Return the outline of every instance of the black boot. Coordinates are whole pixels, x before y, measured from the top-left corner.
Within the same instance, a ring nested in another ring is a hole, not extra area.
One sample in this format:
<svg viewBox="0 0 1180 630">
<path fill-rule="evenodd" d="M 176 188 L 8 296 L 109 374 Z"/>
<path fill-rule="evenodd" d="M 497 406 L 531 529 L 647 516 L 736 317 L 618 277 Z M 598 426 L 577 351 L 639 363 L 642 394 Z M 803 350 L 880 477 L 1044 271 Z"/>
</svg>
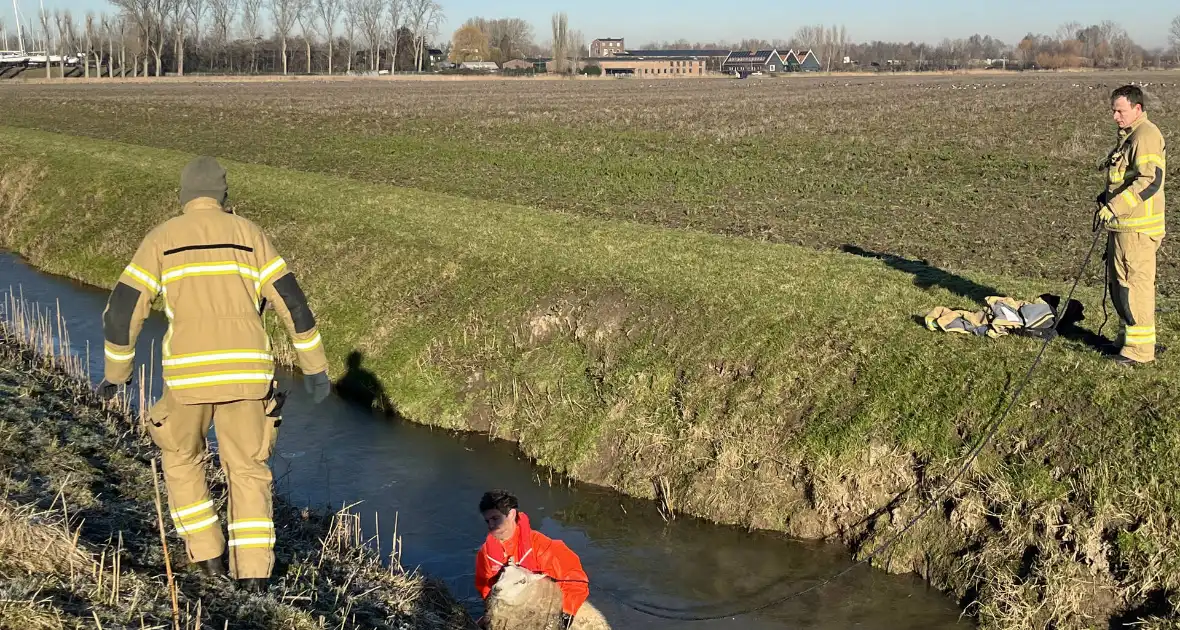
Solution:
<svg viewBox="0 0 1180 630">
<path fill-rule="evenodd" d="M 195 563 L 207 576 L 214 577 L 226 576 L 228 573 L 224 561 L 221 556 L 201 561 Z"/>
<path fill-rule="evenodd" d="M 247 592 L 261 594 L 268 592 L 268 578 L 244 578 L 238 580 L 240 587 Z"/>
</svg>

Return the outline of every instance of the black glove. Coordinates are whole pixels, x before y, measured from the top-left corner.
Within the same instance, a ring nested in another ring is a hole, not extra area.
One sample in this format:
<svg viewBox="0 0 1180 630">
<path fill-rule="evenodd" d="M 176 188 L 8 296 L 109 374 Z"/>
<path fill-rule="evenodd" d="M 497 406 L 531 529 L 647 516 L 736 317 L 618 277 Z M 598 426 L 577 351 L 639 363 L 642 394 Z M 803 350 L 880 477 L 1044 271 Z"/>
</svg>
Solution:
<svg viewBox="0 0 1180 630">
<path fill-rule="evenodd" d="M 561 615 L 562 617 L 562 628 L 568 629 L 572 627 L 573 621 L 573 617 L 563 611 Z"/>
<path fill-rule="evenodd" d="M 305 375 L 304 380 L 305 388 L 308 393 L 312 394 L 314 403 L 318 404 L 324 400 L 330 392 L 331 386 L 327 371 L 323 371 L 312 375 Z"/>
<path fill-rule="evenodd" d="M 99 396 L 104 402 L 109 401 L 116 395 L 117 391 L 118 385 L 110 382 L 104 378 L 93 390 L 95 394 Z"/>
</svg>

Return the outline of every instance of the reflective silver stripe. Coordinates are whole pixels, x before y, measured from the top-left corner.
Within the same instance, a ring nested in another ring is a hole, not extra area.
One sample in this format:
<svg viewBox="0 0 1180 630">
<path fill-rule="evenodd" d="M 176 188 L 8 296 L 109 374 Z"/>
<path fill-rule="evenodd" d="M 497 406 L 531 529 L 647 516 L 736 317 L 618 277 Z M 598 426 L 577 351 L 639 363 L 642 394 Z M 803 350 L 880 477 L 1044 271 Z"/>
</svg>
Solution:
<svg viewBox="0 0 1180 630">
<path fill-rule="evenodd" d="M 187 275 L 214 275 L 228 273 L 237 273 L 258 280 L 259 272 L 254 268 L 234 262 L 225 263 L 187 265 L 170 269 L 162 275 L 162 281 L 166 283 Z"/>
<path fill-rule="evenodd" d="M 159 292 L 161 287 L 159 282 L 155 278 L 145 271 L 133 264 L 129 264 L 124 270 L 124 272 L 140 281 L 155 292 Z"/>
<path fill-rule="evenodd" d="M 269 280 L 271 276 L 286 266 L 285 262 L 280 256 L 267 265 L 261 272 L 259 276 L 259 285 L 264 284 Z"/>
<path fill-rule="evenodd" d="M 263 352 L 226 352 L 224 353 L 215 353 L 195 355 L 167 359 L 162 362 L 162 366 L 180 366 L 211 361 L 226 361 L 231 360 L 254 361 L 270 361 L 274 359 L 271 354 Z"/>
<path fill-rule="evenodd" d="M 187 378 L 165 379 L 167 385 L 173 388 L 220 383 L 249 382 L 268 382 L 273 379 L 273 371 L 258 371 L 254 372 L 238 372 L 189 377 Z"/>
<path fill-rule="evenodd" d="M 114 352 L 108 348 L 104 348 L 104 353 L 106 357 L 114 361 L 121 362 L 126 362 L 132 360 L 134 357 L 134 351 L 123 354 Z"/>
<path fill-rule="evenodd" d="M 272 544 L 276 543 L 276 539 L 273 535 L 269 537 L 257 537 L 251 538 L 231 539 L 228 544 L 232 547 L 235 546 L 249 545 Z"/>
<path fill-rule="evenodd" d="M 176 523 L 176 529 L 178 533 L 183 534 L 195 533 L 196 532 L 201 531 L 218 522 L 218 517 L 215 515 L 202 521 L 189 525 L 184 525 L 179 522 Z"/>
<path fill-rule="evenodd" d="M 265 520 L 251 520 L 247 521 L 238 521 L 230 524 L 227 528 L 231 531 L 242 529 L 273 529 L 274 525 L 273 521 Z"/>
</svg>

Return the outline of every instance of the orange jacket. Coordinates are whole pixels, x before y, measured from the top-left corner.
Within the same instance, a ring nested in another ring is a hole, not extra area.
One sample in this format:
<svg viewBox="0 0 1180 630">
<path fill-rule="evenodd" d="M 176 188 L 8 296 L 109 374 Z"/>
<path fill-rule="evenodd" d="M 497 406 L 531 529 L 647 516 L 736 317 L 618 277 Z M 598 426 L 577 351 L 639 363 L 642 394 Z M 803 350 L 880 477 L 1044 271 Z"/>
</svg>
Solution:
<svg viewBox="0 0 1180 630">
<path fill-rule="evenodd" d="M 532 529 L 527 516 L 522 512 L 518 512 L 516 535 L 511 539 L 501 544 L 489 535 L 477 556 L 475 584 L 480 596 L 486 599 L 504 564 L 510 559 L 523 567 L 557 580 L 563 595 L 563 612 L 572 616 L 576 614 L 589 595 L 588 577 L 582 568 L 579 557 L 561 541 L 552 539 Z"/>
</svg>

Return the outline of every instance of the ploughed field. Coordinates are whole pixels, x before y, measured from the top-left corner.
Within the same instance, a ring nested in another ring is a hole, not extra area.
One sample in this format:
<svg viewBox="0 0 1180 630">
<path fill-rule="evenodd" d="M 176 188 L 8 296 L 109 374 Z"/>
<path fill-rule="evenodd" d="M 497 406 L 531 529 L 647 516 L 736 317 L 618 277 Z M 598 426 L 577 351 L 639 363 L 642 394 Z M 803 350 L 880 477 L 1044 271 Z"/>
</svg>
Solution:
<svg viewBox="0 0 1180 630">
<path fill-rule="evenodd" d="M 316 82 L 23 85 L 0 90 L 4 124 L 86 135 L 276 166 L 542 208 L 826 248 L 853 247 L 915 259 L 943 269 L 972 270 L 1061 281 L 1069 277 L 1088 244 L 1093 200 L 1103 181 L 1096 165 L 1115 140 L 1107 105 L 1109 90 L 1130 80 L 1143 83 L 1165 110 L 1153 107 L 1150 115 L 1169 134 L 1180 130 L 1180 72 L 1132 74 L 1020 74 L 907 77 L 835 77 L 735 80 L 639 81 Z M 1165 247 L 1160 258 L 1161 297 L 1174 294 L 1180 281 L 1175 253 Z M 1096 282 L 1102 269 L 1094 264 L 1086 280 Z"/>
</svg>

